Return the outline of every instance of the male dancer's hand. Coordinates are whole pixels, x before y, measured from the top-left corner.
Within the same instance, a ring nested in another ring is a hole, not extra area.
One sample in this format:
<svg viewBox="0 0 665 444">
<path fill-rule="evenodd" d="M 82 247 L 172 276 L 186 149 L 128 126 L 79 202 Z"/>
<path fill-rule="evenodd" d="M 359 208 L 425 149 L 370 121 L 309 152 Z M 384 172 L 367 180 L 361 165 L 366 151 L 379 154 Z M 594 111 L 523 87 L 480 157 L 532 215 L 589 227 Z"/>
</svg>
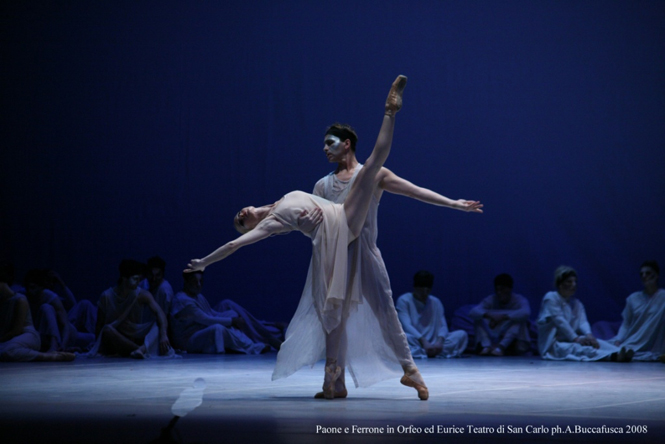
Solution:
<svg viewBox="0 0 665 444">
<path fill-rule="evenodd" d="M 457 201 L 459 204 L 458 210 L 459 209 L 463 211 L 470 212 L 483 213 L 482 209 L 483 205 L 478 201 L 471 201 L 463 199 L 458 199 Z"/>
<path fill-rule="evenodd" d="M 298 220 L 298 225 L 300 230 L 305 233 L 309 233 L 312 231 L 322 222 L 323 218 L 322 210 L 316 206 L 311 212 L 307 210 L 303 210 L 299 215 Z"/>
</svg>

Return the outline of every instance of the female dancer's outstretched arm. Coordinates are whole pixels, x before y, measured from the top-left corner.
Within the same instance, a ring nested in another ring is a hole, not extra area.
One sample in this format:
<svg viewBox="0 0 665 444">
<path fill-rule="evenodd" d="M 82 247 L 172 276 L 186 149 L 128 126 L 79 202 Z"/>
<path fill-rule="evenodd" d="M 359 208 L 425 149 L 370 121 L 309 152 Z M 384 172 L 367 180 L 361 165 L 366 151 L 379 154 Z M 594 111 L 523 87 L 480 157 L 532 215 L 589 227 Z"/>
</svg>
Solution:
<svg viewBox="0 0 665 444">
<path fill-rule="evenodd" d="M 211 264 L 224 259 L 242 247 L 252 244 L 278 233 L 284 230 L 284 224 L 273 218 L 266 218 L 252 230 L 238 237 L 238 238 L 223 245 L 202 259 L 193 259 L 188 263 L 187 268 L 183 271 L 188 272 L 201 271 Z"/>
</svg>

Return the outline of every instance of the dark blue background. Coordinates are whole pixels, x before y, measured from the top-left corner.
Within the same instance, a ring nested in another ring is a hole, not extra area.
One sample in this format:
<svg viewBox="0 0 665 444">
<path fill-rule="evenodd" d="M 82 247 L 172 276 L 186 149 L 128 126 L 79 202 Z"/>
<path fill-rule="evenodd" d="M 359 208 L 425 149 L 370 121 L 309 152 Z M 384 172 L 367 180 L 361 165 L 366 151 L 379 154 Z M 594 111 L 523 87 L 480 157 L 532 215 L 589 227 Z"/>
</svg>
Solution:
<svg viewBox="0 0 665 444">
<path fill-rule="evenodd" d="M 552 288 L 553 269 L 564 262 L 579 271 L 579 293 L 591 320 L 618 320 L 627 294 L 642 287 L 636 271 L 645 258 L 665 259 L 665 3 L 661 1 L 352 1 L 332 2 L 289 1 L 161 2 L 3 2 L 0 12 L 2 101 L 1 132 L 1 255 L 15 262 L 20 277 L 29 267 L 57 268 L 78 297 L 94 299 L 117 278 L 117 263 L 126 256 L 144 260 L 157 253 L 167 260 L 167 278 L 179 289 L 180 271 L 191 257 L 200 257 L 235 236 L 231 218 L 241 206 L 267 204 L 293 189 L 311 190 L 316 180 L 331 170 L 322 152 L 323 129 L 335 120 L 353 124 L 360 135 L 358 158 L 364 161 L 378 132 L 387 88 L 398 73 L 409 75 L 404 107 L 398 117 L 393 150 L 386 166 L 404 178 L 453 198 L 479 199 L 486 205 L 483 216 L 429 206 L 400 196 L 384 195 L 379 215 L 380 243 L 396 296 L 410 289 L 413 272 L 425 267 L 436 274 L 434 293 L 442 298 L 448 312 L 490 294 L 495 274 L 510 272 L 536 312 L 543 294 Z M 208 269 L 204 292 L 211 301 L 233 298 L 264 319 L 288 319 L 297 305 L 311 252 L 308 239 L 296 233 L 261 242 Z"/>
</svg>

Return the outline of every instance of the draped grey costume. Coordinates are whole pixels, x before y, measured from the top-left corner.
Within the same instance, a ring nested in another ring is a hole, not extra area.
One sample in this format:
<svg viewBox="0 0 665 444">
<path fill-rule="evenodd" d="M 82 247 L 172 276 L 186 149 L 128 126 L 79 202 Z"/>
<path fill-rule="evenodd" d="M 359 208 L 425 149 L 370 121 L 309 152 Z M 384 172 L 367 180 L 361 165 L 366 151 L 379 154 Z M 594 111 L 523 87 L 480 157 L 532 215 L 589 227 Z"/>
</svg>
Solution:
<svg viewBox="0 0 665 444">
<path fill-rule="evenodd" d="M 313 246 L 312 259 L 299 305 L 286 333 L 286 339 L 278 354 L 272 380 L 288 376 L 306 365 L 312 365 L 325 357 L 325 334 L 340 325 L 342 317 L 346 317 L 346 332 L 349 339 L 346 351 L 346 364 L 357 386 L 366 386 L 397 374 L 389 365 L 395 361 L 394 355 L 385 344 L 383 338 L 376 334 L 380 329 L 379 322 L 361 294 L 361 275 L 354 261 L 348 270 L 348 245 L 351 240 L 343 205 L 337 204 L 317 196 L 298 191 L 288 194 L 274 206 L 269 217 L 274 217 L 285 225 L 287 230 L 299 230 L 298 218 L 303 208 L 310 211 L 317 207 L 322 210 L 323 220 L 313 231 L 304 234 L 311 238 Z"/>
<path fill-rule="evenodd" d="M 346 335 L 347 339 L 345 363 L 356 385 L 364 387 L 383 380 L 401 375 L 403 366 L 415 366 L 408 343 L 395 309 L 388 274 L 379 249 L 376 244 L 378 233 L 377 218 L 379 201 L 374 194 L 370 202 L 368 213 L 359 237 L 348 245 L 346 270 L 348 286 L 355 293 L 351 299 L 353 303 L 349 304 L 346 325 Z M 333 172 L 319 180 L 314 188 L 314 194 L 339 204 L 344 202 L 358 173 L 363 166 L 359 164 L 356 168 L 353 177 L 348 181 L 340 181 Z M 305 296 L 305 290 L 297 311 L 287 333 L 287 339 L 297 331 L 304 332 L 308 324 L 314 330 L 317 322 L 312 305 Z M 301 366 L 306 364 L 313 365 L 316 360 L 324 358 L 324 336 L 316 337 L 317 343 L 315 349 L 319 350 L 318 358 L 314 360 L 314 352 L 308 356 L 307 362 L 301 361 Z M 313 260 L 308 271 L 307 284 L 311 282 L 316 272 Z M 300 325 L 293 325 L 297 319 Z"/>
<path fill-rule="evenodd" d="M 631 294 L 626 301 L 626 305 L 622 314 L 623 322 L 616 337 L 612 338 L 609 342 L 619 341 L 621 345 L 636 351 L 633 360 L 646 361 L 656 361 L 660 355 L 665 354 L 665 289 L 659 289 L 656 293 L 650 296 L 641 291 Z"/>
<path fill-rule="evenodd" d="M 571 297 L 568 302 L 557 292 L 551 291 L 544 296 L 537 321 L 538 329 L 538 348 L 542 359 L 585 361 L 595 361 L 607 358 L 613 353 L 618 352 L 619 348 L 612 345 L 608 341 L 598 340 L 600 348 L 583 345 L 573 342 L 575 338 L 581 335 L 591 334 L 591 329 L 586 317 L 584 306 L 577 298 Z"/>
</svg>

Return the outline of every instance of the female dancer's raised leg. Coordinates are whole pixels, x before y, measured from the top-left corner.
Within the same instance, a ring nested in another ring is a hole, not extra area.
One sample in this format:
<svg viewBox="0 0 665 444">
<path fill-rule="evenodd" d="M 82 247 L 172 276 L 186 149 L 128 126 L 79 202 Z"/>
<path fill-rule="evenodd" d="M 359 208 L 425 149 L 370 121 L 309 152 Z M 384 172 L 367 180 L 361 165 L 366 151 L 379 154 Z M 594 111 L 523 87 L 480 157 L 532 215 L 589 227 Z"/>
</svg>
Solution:
<svg viewBox="0 0 665 444">
<path fill-rule="evenodd" d="M 402 107 L 402 94 L 407 82 L 407 77 L 400 75 L 393 83 L 385 105 L 385 115 L 373 150 L 363 167 L 359 172 L 352 186 L 344 203 L 348 226 L 354 238 L 358 237 L 366 219 L 372 195 L 375 189 L 375 179 L 389 155 L 392 143 L 394 129 L 395 115 Z"/>
</svg>

